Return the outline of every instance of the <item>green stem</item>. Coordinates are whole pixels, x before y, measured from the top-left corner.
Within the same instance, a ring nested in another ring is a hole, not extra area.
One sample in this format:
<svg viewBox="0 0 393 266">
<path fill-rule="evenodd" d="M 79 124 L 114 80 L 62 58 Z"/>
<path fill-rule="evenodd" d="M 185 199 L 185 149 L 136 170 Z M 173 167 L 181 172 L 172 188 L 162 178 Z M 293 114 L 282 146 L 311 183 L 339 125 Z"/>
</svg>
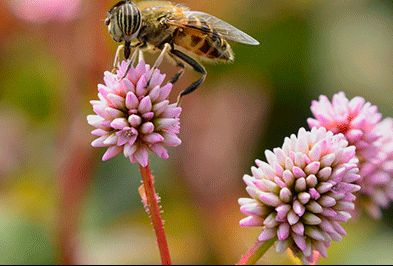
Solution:
<svg viewBox="0 0 393 266">
<path fill-rule="evenodd" d="M 270 248 L 274 243 L 277 240 L 274 238 L 272 239 L 264 242 L 258 241 L 248 250 L 246 254 L 244 254 L 237 264 L 238 265 L 254 265 Z"/>
</svg>

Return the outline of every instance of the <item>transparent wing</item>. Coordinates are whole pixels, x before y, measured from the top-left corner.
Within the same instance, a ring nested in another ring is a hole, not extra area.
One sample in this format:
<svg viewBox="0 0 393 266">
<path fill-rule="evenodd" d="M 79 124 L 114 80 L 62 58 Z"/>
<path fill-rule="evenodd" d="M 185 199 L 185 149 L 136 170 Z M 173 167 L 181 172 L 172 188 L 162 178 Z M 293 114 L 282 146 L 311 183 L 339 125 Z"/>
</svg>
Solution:
<svg viewBox="0 0 393 266">
<path fill-rule="evenodd" d="M 240 30 L 226 22 L 218 18 L 206 13 L 197 11 L 184 11 L 184 15 L 188 18 L 188 22 L 190 23 L 194 22 L 198 24 L 198 22 L 204 22 L 211 27 L 227 40 L 245 44 L 252 45 L 259 45 L 260 43 L 252 37 Z"/>
<path fill-rule="evenodd" d="M 156 11 L 159 11 L 164 9 L 171 10 L 181 9 L 184 10 L 189 10 L 187 7 L 181 4 L 175 4 L 169 1 L 161 0 L 143 0 L 145 1 L 136 2 L 137 6 L 139 7 L 141 11 L 143 11 L 147 9 L 152 9 Z"/>
</svg>

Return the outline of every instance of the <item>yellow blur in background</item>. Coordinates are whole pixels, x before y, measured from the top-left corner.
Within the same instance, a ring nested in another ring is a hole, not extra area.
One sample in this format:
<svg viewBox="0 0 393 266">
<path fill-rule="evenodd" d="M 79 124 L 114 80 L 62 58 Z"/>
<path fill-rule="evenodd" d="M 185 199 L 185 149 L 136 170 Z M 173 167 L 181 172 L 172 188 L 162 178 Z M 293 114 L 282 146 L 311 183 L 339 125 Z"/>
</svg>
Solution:
<svg viewBox="0 0 393 266">
<path fill-rule="evenodd" d="M 170 150 L 170 159 L 166 161 L 153 159 L 152 166 L 164 211 L 165 227 L 175 264 L 234 264 L 255 241 L 260 229 L 239 228 L 239 221 L 242 217 L 236 200 L 247 195 L 241 177 L 248 172 L 256 158 L 264 159 L 263 151 L 282 145 L 283 138 L 306 126 L 311 101 L 321 94 L 331 95 L 343 90 L 348 97 L 361 96 L 379 107 L 384 116 L 393 116 L 393 0 L 351 0 L 347 1 L 299 0 L 223 0 L 199 1 L 183 0 L 190 8 L 210 13 L 227 21 L 259 40 L 262 44 L 257 47 L 232 44 L 237 58 L 234 64 L 206 66 L 209 73 L 206 83 L 197 91 L 183 100 L 181 146 Z M 96 98 L 96 85 L 103 82 L 103 72 L 110 69 L 117 46 L 108 35 L 104 22 L 107 10 L 117 1 L 106 0 L 82 1 L 74 6 L 70 0 L 65 14 L 58 11 L 48 15 L 41 5 L 35 10 L 18 5 L 16 0 L 2 0 L 0 7 L 0 264 L 60 264 L 59 258 L 68 258 L 80 264 L 157 264 L 159 260 L 155 237 L 138 195 L 140 178 L 137 167 L 121 157 L 104 163 L 100 161 L 103 151 L 90 147 L 92 139 L 85 117 L 92 113 L 89 101 Z M 393 209 L 386 209 L 382 221 L 375 222 L 360 214 L 345 225 L 348 234 L 341 243 L 333 243 L 327 259 L 322 259 L 321 264 L 393 264 Z M 290 263 L 288 256 L 276 254 L 273 248 L 260 262 L 266 264 Z M 175 87 L 173 98 L 197 76 L 189 71 Z M 170 75 L 176 71 L 172 64 L 164 63 L 161 69 Z M 148 62 L 154 62 L 154 56 L 148 56 Z"/>
</svg>

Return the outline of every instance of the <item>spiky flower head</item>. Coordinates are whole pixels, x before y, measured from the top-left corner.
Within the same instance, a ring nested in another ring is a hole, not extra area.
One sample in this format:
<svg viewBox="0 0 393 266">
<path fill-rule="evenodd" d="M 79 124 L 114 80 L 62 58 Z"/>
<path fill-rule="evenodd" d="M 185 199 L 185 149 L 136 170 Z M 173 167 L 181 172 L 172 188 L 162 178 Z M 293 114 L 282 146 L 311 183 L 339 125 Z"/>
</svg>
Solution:
<svg viewBox="0 0 393 266">
<path fill-rule="evenodd" d="M 360 165 L 360 175 L 363 177 L 360 183 L 362 187 L 360 198 L 361 203 L 365 206 L 366 211 L 374 218 L 380 218 L 382 215 L 381 208 L 387 208 L 393 200 L 393 119 L 387 118 L 377 125 L 376 130 L 381 134 L 381 138 L 375 143 L 378 148 L 378 152 L 375 156 L 364 162 Z"/>
<path fill-rule="evenodd" d="M 311 109 L 315 118 L 310 118 L 308 121 L 310 127 L 323 127 L 336 133 L 344 133 L 350 144 L 355 145 L 357 149 L 356 154 L 359 160 L 359 166 L 361 179 L 358 182 L 362 187 L 359 198 L 359 203 L 367 212 L 370 216 L 377 219 L 381 217 L 381 208 L 387 208 L 393 199 L 392 195 L 393 177 L 391 162 L 392 158 L 390 154 L 393 152 L 393 142 L 392 123 L 390 118 L 381 123 L 382 115 L 378 112 L 378 108 L 360 97 L 356 97 L 350 100 L 346 98 L 345 93 L 341 92 L 333 96 L 331 103 L 326 96 L 321 96 L 319 100 L 312 103 Z"/>
<path fill-rule="evenodd" d="M 380 138 L 380 133 L 374 129 L 381 120 L 382 116 L 378 111 L 377 106 L 371 104 L 361 97 L 356 97 L 350 100 L 346 96 L 343 91 L 333 95 L 332 102 L 324 95 L 320 96 L 319 101 L 313 101 L 312 103 L 311 110 L 315 118 L 309 118 L 308 121 L 310 128 L 317 127 L 323 127 L 336 134 L 340 133 L 344 134 L 350 144 L 356 146 L 358 156 L 366 157 L 371 157 L 375 155 L 376 149 L 374 142 Z"/>
<path fill-rule="evenodd" d="M 129 63 L 123 60 L 116 74 L 105 72 L 104 79 L 106 85 L 98 85 L 98 94 L 99 100 L 91 101 L 95 115 L 88 116 L 88 123 L 96 128 L 92 133 L 97 139 L 92 142 L 92 147 L 104 147 L 108 148 L 102 159 L 106 161 L 122 153 L 133 163 L 137 162 L 144 167 L 148 165 L 148 152 L 152 151 L 158 156 L 166 160 L 169 156 L 165 146 L 179 146 L 181 142 L 178 136 L 180 129 L 180 120 L 181 108 L 174 104 L 170 104 L 168 98 L 172 88 L 172 83 L 162 84 L 166 76 L 157 69 L 151 71 L 150 66 L 141 61 L 135 68 L 131 68 L 125 78 L 122 80 Z"/>
<path fill-rule="evenodd" d="M 280 148 L 265 152 L 267 163 L 259 160 L 256 161 L 257 167 L 252 167 L 252 176 L 246 174 L 243 179 L 247 186 L 246 190 L 251 197 L 239 199 L 240 208 L 241 212 L 248 216 L 240 221 L 240 226 L 262 226 L 262 232 L 259 237 L 260 242 L 276 238 L 276 250 L 281 253 L 288 248 L 297 256 L 305 262 L 313 262 L 314 250 L 327 257 L 326 249 L 332 240 L 339 241 L 346 233 L 340 223 L 348 221 L 351 217 L 350 213 L 354 208 L 354 202 L 356 198 L 353 193 L 359 190 L 360 186 L 353 183 L 359 179 L 355 146 L 348 146 L 348 142 L 342 134 L 335 135 L 323 128 L 313 128 L 310 132 L 302 128 L 297 134 L 285 139 L 284 145 Z"/>
</svg>

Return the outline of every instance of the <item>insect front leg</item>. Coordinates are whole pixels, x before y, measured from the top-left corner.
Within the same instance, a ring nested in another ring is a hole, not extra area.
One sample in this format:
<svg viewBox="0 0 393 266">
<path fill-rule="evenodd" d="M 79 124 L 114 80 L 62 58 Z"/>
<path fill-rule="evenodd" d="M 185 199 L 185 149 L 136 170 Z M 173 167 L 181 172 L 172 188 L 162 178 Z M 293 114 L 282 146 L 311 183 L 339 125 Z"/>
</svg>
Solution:
<svg viewBox="0 0 393 266">
<path fill-rule="evenodd" d="M 193 68 L 194 70 L 202 75 L 197 81 L 193 82 L 190 86 L 185 89 L 178 95 L 177 104 L 179 107 L 181 100 L 182 97 L 191 93 L 200 87 L 200 86 L 205 80 L 207 76 L 207 72 L 205 68 L 193 58 L 178 50 L 172 49 L 171 54 L 184 62 Z"/>
<path fill-rule="evenodd" d="M 139 59 L 138 57 L 138 62 L 144 61 L 145 62 L 144 54 L 142 50 L 140 48 L 139 51 L 139 57 L 138 55 Z"/>
<path fill-rule="evenodd" d="M 121 79 L 124 79 L 127 75 L 132 66 L 134 66 L 138 53 L 139 55 L 139 51 L 140 49 L 138 48 L 137 47 L 131 57 L 130 61 L 124 74 Z"/>
<path fill-rule="evenodd" d="M 117 71 L 118 67 L 119 60 L 120 54 L 120 53 L 124 48 L 126 46 L 122 45 L 119 45 L 116 52 L 114 61 L 113 66 L 112 73 L 115 73 Z"/>
</svg>

